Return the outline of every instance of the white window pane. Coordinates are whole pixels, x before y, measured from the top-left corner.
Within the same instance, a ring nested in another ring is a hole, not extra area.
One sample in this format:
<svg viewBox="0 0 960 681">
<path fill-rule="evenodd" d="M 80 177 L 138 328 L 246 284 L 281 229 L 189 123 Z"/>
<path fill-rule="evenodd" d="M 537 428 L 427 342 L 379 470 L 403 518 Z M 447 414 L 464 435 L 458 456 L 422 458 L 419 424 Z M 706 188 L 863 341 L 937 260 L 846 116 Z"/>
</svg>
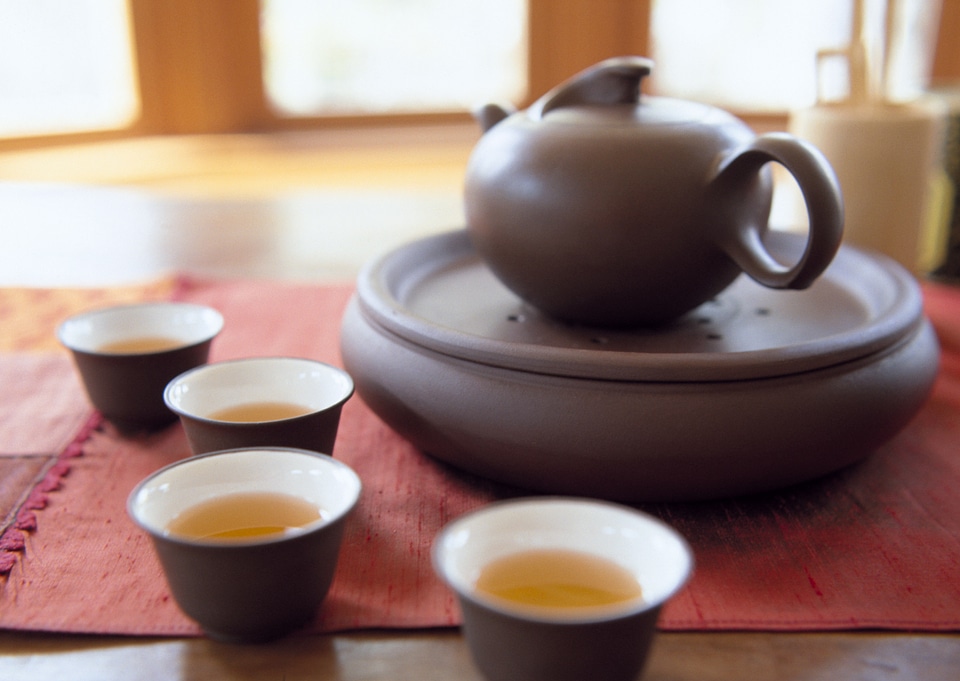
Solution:
<svg viewBox="0 0 960 681">
<path fill-rule="evenodd" d="M 262 0 L 262 29 L 265 85 L 270 101 L 284 115 L 460 110 L 493 100 L 522 101 L 526 86 L 526 1 L 518 0 Z"/>
<path fill-rule="evenodd" d="M 9 137 L 123 127 L 137 115 L 138 106 L 126 0 L 0 0 L 0 137 Z"/>
<path fill-rule="evenodd" d="M 656 90 L 661 94 L 693 99 L 736 110 L 783 111 L 813 104 L 818 97 L 833 99 L 846 96 L 849 90 L 849 75 L 845 60 L 825 59 L 818 65 L 817 52 L 849 45 L 852 33 L 853 0 L 654 0 L 652 27 Z M 902 0 L 888 3 L 883 0 L 865 0 L 865 24 L 875 64 L 879 65 L 886 4 L 899 8 L 895 29 L 888 32 L 891 48 L 889 94 L 894 99 L 908 99 L 927 87 L 940 7 L 940 0 Z"/>
</svg>

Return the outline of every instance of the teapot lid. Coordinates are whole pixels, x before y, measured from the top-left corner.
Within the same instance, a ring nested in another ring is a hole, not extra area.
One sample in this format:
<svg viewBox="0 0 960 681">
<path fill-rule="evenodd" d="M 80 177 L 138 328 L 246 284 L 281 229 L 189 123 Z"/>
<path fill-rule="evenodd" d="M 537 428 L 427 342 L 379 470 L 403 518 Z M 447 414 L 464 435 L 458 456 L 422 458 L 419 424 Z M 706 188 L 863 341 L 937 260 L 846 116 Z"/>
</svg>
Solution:
<svg viewBox="0 0 960 681">
<path fill-rule="evenodd" d="M 641 92 L 643 79 L 652 73 L 653 61 L 645 57 L 627 56 L 608 59 L 583 71 L 549 91 L 527 109 L 527 117 L 535 122 L 549 119 L 551 123 L 575 123 L 596 124 L 598 116 L 608 123 L 621 119 L 623 123 L 651 125 L 715 124 L 736 119 L 725 111 L 702 103 L 672 98 L 643 96 Z"/>
</svg>

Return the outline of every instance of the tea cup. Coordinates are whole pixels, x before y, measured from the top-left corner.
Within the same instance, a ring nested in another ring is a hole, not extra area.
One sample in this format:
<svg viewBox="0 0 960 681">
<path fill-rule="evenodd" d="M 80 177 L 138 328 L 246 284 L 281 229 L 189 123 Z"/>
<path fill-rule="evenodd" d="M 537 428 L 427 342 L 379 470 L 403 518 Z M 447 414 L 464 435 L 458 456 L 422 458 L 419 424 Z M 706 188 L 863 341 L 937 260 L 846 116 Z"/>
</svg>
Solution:
<svg viewBox="0 0 960 681">
<path fill-rule="evenodd" d="M 256 446 L 285 446 L 332 454 L 343 406 L 354 393 L 354 382 L 347 372 L 335 366 L 314 360 L 294 357 L 251 357 L 211 363 L 191 370 L 171 380 L 163 394 L 168 408 L 179 416 L 192 452 L 196 454 L 225 449 Z"/>
<path fill-rule="evenodd" d="M 662 606 L 685 584 L 693 568 L 693 555 L 686 541 L 674 530 L 656 518 L 626 506 L 606 502 L 567 497 L 543 497 L 498 502 L 458 518 L 442 529 L 433 546 L 434 569 L 456 594 L 462 613 L 464 634 L 476 666 L 489 681 L 635 680 L 641 674 L 651 645 Z M 579 602 L 565 602 L 571 592 Z M 615 591 L 608 585 L 625 583 Z"/>
<path fill-rule="evenodd" d="M 360 498 L 361 480 L 348 465 L 316 452 L 286 448 L 249 448 L 208 453 L 182 460 L 153 473 L 138 484 L 129 496 L 127 507 L 130 518 L 150 536 L 172 594 L 179 607 L 212 638 L 232 642 L 254 642 L 277 638 L 304 626 L 314 618 L 333 581 L 347 518 Z"/>
<path fill-rule="evenodd" d="M 212 342 L 222 329 L 224 322 L 221 313 L 209 307 L 181 302 L 152 302 L 108 307 L 79 313 L 64 320 L 57 329 L 58 340 L 70 351 L 90 401 L 104 416 L 124 431 L 151 430 L 176 422 L 177 416 L 165 406 L 163 395 L 166 384 L 177 375 L 207 362 Z"/>
</svg>

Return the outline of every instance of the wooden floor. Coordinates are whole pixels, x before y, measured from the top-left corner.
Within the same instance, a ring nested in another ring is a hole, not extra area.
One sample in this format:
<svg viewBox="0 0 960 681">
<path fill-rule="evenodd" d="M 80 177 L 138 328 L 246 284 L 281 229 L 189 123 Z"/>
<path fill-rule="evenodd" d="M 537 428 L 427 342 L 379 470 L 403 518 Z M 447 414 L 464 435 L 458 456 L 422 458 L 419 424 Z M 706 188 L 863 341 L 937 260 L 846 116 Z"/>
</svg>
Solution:
<svg viewBox="0 0 960 681">
<path fill-rule="evenodd" d="M 478 125 L 451 124 L 426 127 L 375 128 L 241 135 L 149 137 L 0 153 L 0 181 L 81 183 L 142 188 L 169 195 L 198 198 L 257 197 L 332 188 L 350 188 L 460 193 L 468 156 L 480 133 Z"/>
<path fill-rule="evenodd" d="M 8 234 L 7 248 L 0 251 L 0 286 L 34 286 L 43 287 L 121 285 L 174 270 L 204 276 L 254 276 L 323 281 L 353 279 L 363 264 L 384 251 L 426 235 L 463 227 L 462 183 L 469 155 L 480 134 L 479 126 L 451 125 L 245 135 L 155 137 L 0 153 L 0 233 Z M 263 220 L 286 225 L 265 250 L 263 231 L 255 226 Z M 146 249 L 152 240 L 168 244 L 167 253 Z M 111 224 L 90 224 L 102 218 Z M 279 211 L 284 216 L 264 216 Z"/>
<path fill-rule="evenodd" d="M 372 231 L 394 233 L 393 244 L 446 228 L 463 225 L 462 195 L 464 175 L 470 153 L 482 133 L 475 123 L 451 123 L 428 126 L 378 127 L 252 134 L 147 137 L 0 153 L 0 182 L 76 183 L 144 190 L 155 196 L 184 200 L 248 200 L 319 196 L 331 206 L 330 195 L 338 195 L 342 213 L 355 213 L 359 220 L 387 220 L 383 227 Z M 798 200 L 791 182 L 777 182 L 785 190 L 775 195 L 771 226 L 793 230 Z M 410 202 L 431 203 L 431 218 L 409 214 Z M 357 258 L 369 257 L 369 252 L 354 249 Z M 768 124 L 757 133 L 776 130 Z M 777 168 L 777 177 L 787 177 Z M 370 205 L 373 196 L 380 205 Z"/>
</svg>

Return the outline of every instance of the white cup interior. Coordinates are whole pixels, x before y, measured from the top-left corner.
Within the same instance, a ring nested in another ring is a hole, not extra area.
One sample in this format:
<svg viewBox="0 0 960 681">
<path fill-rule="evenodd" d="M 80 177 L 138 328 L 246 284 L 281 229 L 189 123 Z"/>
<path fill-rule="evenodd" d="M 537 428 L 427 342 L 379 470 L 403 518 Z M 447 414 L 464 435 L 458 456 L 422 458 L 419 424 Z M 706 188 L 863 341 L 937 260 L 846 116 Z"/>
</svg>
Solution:
<svg viewBox="0 0 960 681">
<path fill-rule="evenodd" d="M 625 568 L 635 576 L 641 586 L 644 602 L 648 607 L 663 603 L 685 583 L 693 567 L 692 554 L 685 540 L 672 528 L 651 516 L 620 505 L 590 500 L 562 498 L 543 498 L 496 503 L 454 521 L 441 531 L 434 549 L 435 566 L 441 575 L 454 590 L 477 598 L 474 587 L 483 568 L 496 559 L 523 551 L 539 549 L 559 549 L 583 552 L 607 559 Z"/>
<path fill-rule="evenodd" d="M 306 359 L 278 357 L 262 357 L 213 363 L 189 371 L 170 382 L 165 391 L 165 401 L 173 411 L 204 419 L 221 410 L 243 404 L 266 402 L 292 403 L 317 411 L 329 408 L 346 400 L 354 391 L 354 384 L 348 373 L 334 366 Z"/>
<path fill-rule="evenodd" d="M 81 313 L 65 320 L 58 329 L 58 338 L 65 347 L 78 351 L 93 353 L 105 344 L 145 337 L 162 337 L 176 339 L 186 346 L 212 339 L 221 331 L 224 322 L 221 313 L 211 308 L 196 304 L 172 302 L 158 302 L 112 307 Z"/>
<path fill-rule="evenodd" d="M 348 512 L 358 500 L 361 488 L 360 478 L 349 466 L 326 455 L 292 449 L 274 448 L 252 448 L 213 453 L 183 460 L 160 470 L 140 483 L 131 494 L 127 508 L 136 522 L 153 534 L 164 535 L 170 522 L 185 509 L 211 499 L 239 493 L 281 493 L 298 497 L 321 509 L 321 520 L 304 527 L 303 532 L 333 520 Z"/>
</svg>

